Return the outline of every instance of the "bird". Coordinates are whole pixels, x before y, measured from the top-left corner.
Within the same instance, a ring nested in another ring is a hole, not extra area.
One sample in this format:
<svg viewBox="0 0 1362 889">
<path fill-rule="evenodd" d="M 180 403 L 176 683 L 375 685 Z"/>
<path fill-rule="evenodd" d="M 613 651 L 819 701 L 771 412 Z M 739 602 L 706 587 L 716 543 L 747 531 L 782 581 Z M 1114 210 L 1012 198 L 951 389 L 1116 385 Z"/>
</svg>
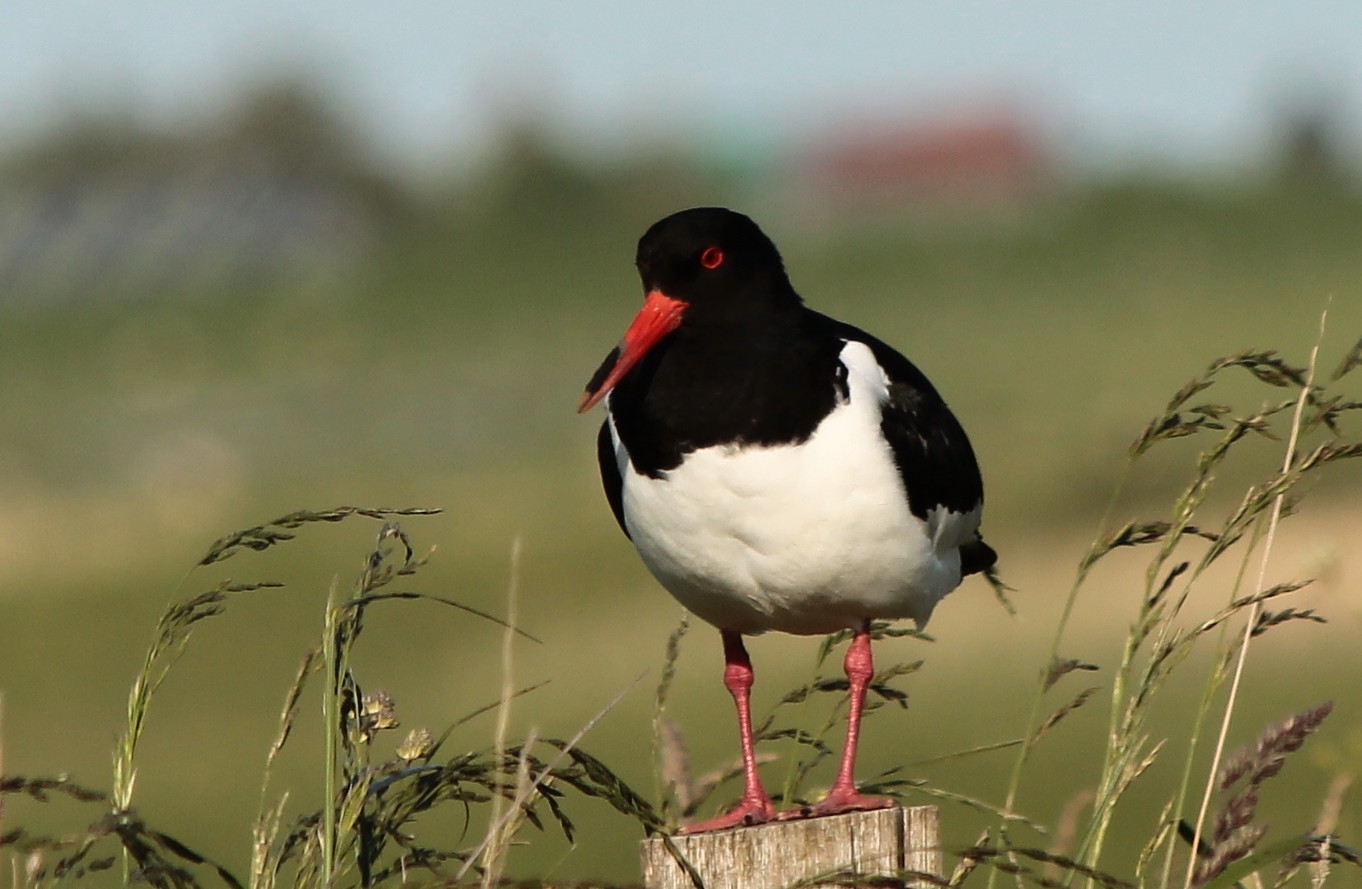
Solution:
<svg viewBox="0 0 1362 889">
<path fill-rule="evenodd" d="M 874 674 L 870 622 L 912 618 L 921 629 L 939 601 L 971 574 L 989 571 L 998 557 L 979 532 L 984 494 L 980 470 L 966 432 L 926 376 L 904 356 L 867 332 L 807 308 L 792 285 L 774 242 L 748 216 L 722 207 L 698 207 L 675 212 L 650 226 L 637 243 L 636 266 L 645 292 L 642 308 L 587 384 L 578 404 L 579 413 L 606 403 L 596 447 L 605 495 L 616 520 L 655 579 L 690 612 L 720 630 L 725 661 L 723 679 L 737 710 L 745 789 L 735 807 L 717 817 L 682 826 L 682 833 L 702 833 L 794 817 L 812 817 L 891 806 L 894 800 L 861 793 L 853 777 L 866 692 Z M 771 631 L 812 636 L 849 630 L 853 634 L 843 664 L 848 684 L 846 740 L 834 782 L 820 802 L 781 814 L 759 780 L 749 700 L 755 674 L 743 637 Z"/>
</svg>

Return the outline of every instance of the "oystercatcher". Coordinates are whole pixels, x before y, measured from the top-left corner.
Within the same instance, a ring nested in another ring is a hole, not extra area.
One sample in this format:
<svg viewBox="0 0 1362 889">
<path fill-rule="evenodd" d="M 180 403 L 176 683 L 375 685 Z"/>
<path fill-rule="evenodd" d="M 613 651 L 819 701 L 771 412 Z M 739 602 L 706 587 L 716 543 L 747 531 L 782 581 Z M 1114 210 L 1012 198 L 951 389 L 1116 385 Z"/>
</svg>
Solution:
<svg viewBox="0 0 1362 889">
<path fill-rule="evenodd" d="M 984 493 L 976 458 L 964 431 L 930 382 L 910 361 L 872 335 L 806 308 L 789 281 L 776 245 L 747 216 L 722 208 L 691 208 L 653 224 L 638 243 L 636 262 L 645 294 L 644 306 L 585 388 L 579 412 L 605 399 L 608 412 L 597 442 L 605 493 L 616 518 L 655 578 L 685 607 L 721 631 L 726 664 L 723 679 L 736 704 L 745 776 L 744 794 L 734 810 L 682 830 L 692 833 L 763 822 L 778 816 L 761 783 L 754 754 L 749 702 L 753 670 L 741 637 L 771 630 L 795 634 L 855 633 L 843 662 L 849 685 L 848 727 L 842 761 L 828 796 L 794 817 L 884 807 L 894 801 L 860 793 L 853 778 L 862 707 L 873 672 L 869 630 L 871 619 L 912 618 L 921 628 L 937 603 L 969 574 L 990 569 L 997 556 L 978 534 Z"/>
</svg>

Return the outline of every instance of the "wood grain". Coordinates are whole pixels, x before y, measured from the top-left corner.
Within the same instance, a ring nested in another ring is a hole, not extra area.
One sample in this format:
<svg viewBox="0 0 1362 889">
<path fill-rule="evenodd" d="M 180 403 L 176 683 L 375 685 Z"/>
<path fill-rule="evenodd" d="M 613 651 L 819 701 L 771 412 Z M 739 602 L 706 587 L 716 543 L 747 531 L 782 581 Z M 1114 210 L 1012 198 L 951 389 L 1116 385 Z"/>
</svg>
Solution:
<svg viewBox="0 0 1362 889">
<path fill-rule="evenodd" d="M 696 835 L 671 837 L 677 852 L 689 862 L 708 889 L 779 889 L 832 874 L 843 873 L 890 878 L 909 870 L 940 876 L 942 867 L 936 806 L 885 809 L 774 823 Z M 663 838 L 652 838 L 640 843 L 645 889 L 695 889 L 694 882 L 669 851 Z M 916 888 L 934 885 L 929 880 L 909 880 L 883 884 Z"/>
</svg>

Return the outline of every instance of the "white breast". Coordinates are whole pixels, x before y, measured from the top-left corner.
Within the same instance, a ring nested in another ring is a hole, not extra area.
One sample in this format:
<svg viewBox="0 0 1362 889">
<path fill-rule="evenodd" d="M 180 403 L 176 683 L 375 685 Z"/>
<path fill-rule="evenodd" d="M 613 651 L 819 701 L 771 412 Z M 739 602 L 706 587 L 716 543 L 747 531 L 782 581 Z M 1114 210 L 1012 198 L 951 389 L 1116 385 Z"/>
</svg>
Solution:
<svg viewBox="0 0 1362 889">
<path fill-rule="evenodd" d="M 819 634 L 859 625 L 866 618 L 912 618 L 923 625 L 937 602 L 961 582 L 958 547 L 977 529 L 979 510 L 964 515 L 936 509 L 925 523 L 910 513 L 902 481 L 880 427 L 880 411 L 888 396 L 887 380 L 866 345 L 851 342 L 839 354 L 847 373 L 849 396 L 826 417 L 807 441 L 790 447 L 716 446 L 688 453 L 681 465 L 656 479 L 636 473 L 610 427 L 622 478 L 625 524 L 644 562 L 660 583 L 693 613 L 720 628 L 752 633 L 773 630 L 799 634 Z"/>
</svg>

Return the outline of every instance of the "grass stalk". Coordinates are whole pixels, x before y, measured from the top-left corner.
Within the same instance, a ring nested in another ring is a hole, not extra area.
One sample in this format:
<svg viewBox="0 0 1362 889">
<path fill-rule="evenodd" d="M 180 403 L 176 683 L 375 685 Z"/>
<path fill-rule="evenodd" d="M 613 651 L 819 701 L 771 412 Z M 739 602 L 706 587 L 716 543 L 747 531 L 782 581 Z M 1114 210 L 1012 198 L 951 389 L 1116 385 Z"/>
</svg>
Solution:
<svg viewBox="0 0 1362 889">
<path fill-rule="evenodd" d="M 1222 651 L 1229 621 L 1249 614 L 1248 637 L 1287 620 L 1321 620 L 1309 610 L 1266 611 L 1263 602 L 1304 586 L 1293 582 L 1264 587 L 1265 569 L 1260 566 L 1260 586 L 1248 595 L 1239 596 L 1265 522 L 1273 528 L 1284 515 L 1285 495 L 1309 472 L 1334 461 L 1362 455 L 1362 443 L 1330 441 L 1297 458 L 1298 442 L 1305 431 L 1321 425 L 1338 436 L 1337 421 L 1344 412 L 1362 409 L 1362 403 L 1323 395 L 1313 385 L 1318 342 L 1308 369 L 1291 367 L 1273 352 L 1248 350 L 1215 361 L 1202 375 L 1185 385 L 1133 443 L 1116 492 L 1123 488 L 1135 460 L 1161 441 L 1221 429 L 1221 437 L 1200 453 L 1192 480 L 1177 498 L 1166 521 L 1128 525 L 1097 539 L 1081 562 L 1051 645 L 1052 673 L 1076 598 L 1093 564 L 1118 547 L 1156 544 L 1156 551 L 1146 567 L 1140 609 L 1122 647 L 1112 684 L 1107 738 L 1093 808 L 1074 855 L 1088 870 L 1097 868 L 1115 809 L 1128 788 L 1154 763 L 1165 743 L 1144 731 L 1151 700 L 1201 637 L 1218 629 Z M 1289 458 L 1284 468 L 1248 490 L 1220 527 L 1209 531 L 1192 523 L 1208 495 L 1220 465 L 1238 442 L 1253 432 L 1276 440 L 1270 423 L 1279 413 L 1291 428 Z M 1297 389 L 1295 397 L 1268 403 L 1246 416 L 1229 418 L 1233 408 L 1216 404 L 1189 404 L 1190 397 L 1212 386 L 1224 370 L 1239 367 L 1269 386 Z M 1185 626 L 1179 619 L 1191 593 L 1211 565 L 1246 536 L 1249 540 L 1227 605 L 1209 617 Z M 1007 811 L 1013 809 L 1027 755 L 1039 733 L 1043 733 L 1041 696 L 1053 683 L 1048 675 L 1032 704 L 1026 735 L 1009 780 Z M 1171 842 L 1170 824 L 1175 826 L 1192 779 L 1187 771 L 1154 837 L 1139 858 L 1141 871 L 1162 842 Z M 1215 690 L 1223 680 L 1235 653 L 1243 656 L 1242 649 L 1225 653 L 1210 676 L 1193 729 L 1187 770 Z M 1185 536 L 1211 541 L 1200 558 L 1174 562 Z M 1362 362 L 1361 342 L 1333 375 L 1335 380 Z M 1006 825 L 1000 825 L 998 837 L 1003 854 L 1011 854 Z M 1070 869 L 1066 885 L 1082 872 Z"/>
<path fill-rule="evenodd" d="M 313 647 L 305 654 L 294 681 L 288 690 L 280 716 L 277 734 L 266 755 L 256 819 L 254 825 L 250 880 L 250 889 L 274 889 L 279 862 L 276 853 L 276 842 L 284 808 L 289 795 L 286 791 L 271 807 L 267 803 L 274 763 L 289 737 L 298 714 L 302 692 L 308 678 L 317 666 L 321 654 L 320 647 Z"/>
<path fill-rule="evenodd" d="M 499 885 L 507 849 L 524 821 L 542 829 L 550 816 L 571 843 L 575 828 L 561 803 L 564 787 L 604 800 L 654 834 L 663 827 L 654 809 L 602 762 L 577 746 L 581 738 L 644 678 L 640 676 L 567 741 L 531 738 L 513 743 L 508 734 L 510 701 L 538 686 L 516 690 L 513 685 L 512 636 L 526 634 L 514 625 L 442 596 L 382 587 L 415 574 L 426 560 L 415 556 L 410 539 L 396 523 L 386 522 L 349 599 L 342 599 L 334 577 L 327 593 L 321 644 L 306 654 L 286 694 L 277 732 L 267 754 L 258 810 L 251 832 L 250 889 L 272 889 L 282 881 L 282 868 L 291 863 L 294 889 L 331 889 L 357 870 L 357 885 L 372 886 L 403 880 L 418 868 L 447 881 L 442 864 L 461 862 L 460 880 L 473 867 L 485 885 Z M 393 696 L 378 688 L 364 692 L 352 670 L 352 652 L 362 631 L 365 611 L 377 601 L 428 600 L 504 626 L 501 699 L 456 720 L 437 740 L 422 726 L 390 751 L 374 744 L 378 733 L 399 726 Z M 0 841 L 16 850 L 35 850 L 21 880 L 28 889 L 45 889 L 118 867 L 117 855 L 97 856 L 100 843 L 115 842 L 123 857 L 124 883 L 143 882 L 161 889 L 196 889 L 204 885 L 192 869 L 209 868 L 231 889 L 245 889 L 230 871 L 167 834 L 149 827 L 133 810 L 117 806 L 114 796 L 77 786 L 65 778 L 0 777 L 0 805 L 17 793 L 43 801 L 56 794 L 99 807 L 104 814 L 74 838 L 31 835 L 21 828 L 8 830 Z M 208 592 L 172 605 L 163 616 L 130 698 L 130 727 L 115 755 L 126 801 L 131 796 L 134 754 L 152 697 L 185 644 L 191 625 L 221 612 L 230 594 L 276 584 L 233 585 L 226 581 Z M 268 804 L 271 771 L 294 726 L 307 678 L 318 668 L 326 671 L 321 688 L 323 804 L 286 822 L 287 792 Z M 430 846 L 412 828 L 423 814 L 443 805 L 464 810 L 497 800 L 497 812 L 475 851 L 458 848 L 462 839 Z M 289 529 L 310 521 L 338 521 L 351 514 L 381 518 L 389 511 L 346 509 L 322 513 L 300 513 L 223 539 L 213 547 L 208 565 L 243 550 L 261 550 L 292 538 Z M 454 729 L 480 713 L 500 706 L 494 750 L 470 751 L 435 760 L 437 751 Z M 517 612 L 520 543 L 513 550 L 509 611 Z M 540 742 L 556 749 L 546 763 L 532 752 Z"/>
<path fill-rule="evenodd" d="M 642 673 L 599 710 L 566 742 L 554 742 L 558 747 L 558 751 L 553 758 L 546 762 L 532 780 L 523 783 L 517 790 L 509 811 L 501 816 L 501 821 L 490 826 L 483 839 L 467 858 L 452 881 L 457 884 L 483 855 L 506 821 L 515 816 L 528 803 L 530 796 L 549 781 L 554 773 L 568 758 L 584 736 L 640 684 L 647 674 Z"/>
<path fill-rule="evenodd" d="M 320 843 L 321 886 L 329 888 L 336 873 L 338 838 L 338 752 L 341 742 L 341 688 L 344 671 L 339 641 L 340 608 L 336 601 L 336 591 L 334 581 L 327 598 L 324 622 L 322 654 L 325 683 L 322 699 L 323 741 L 323 798 Z"/>
<path fill-rule="evenodd" d="M 1197 848 L 1215 787 L 1215 777 L 1219 769 L 1238 697 L 1244 668 L 1254 631 L 1264 605 L 1260 600 L 1253 602 L 1244 625 L 1232 674 L 1224 712 L 1221 721 L 1202 799 L 1194 825 L 1192 848 Z M 1295 404 L 1281 471 L 1285 476 L 1296 461 L 1305 405 L 1313 389 L 1320 347 L 1327 327 L 1328 307 L 1321 314 L 1318 335 L 1310 353 L 1304 384 Z M 1285 502 L 1285 490 L 1274 496 L 1258 568 L 1257 589 L 1265 589 L 1267 572 Z M 1195 871 L 1195 856 L 1190 856 L 1183 886 L 1190 889 Z"/>
<path fill-rule="evenodd" d="M 1036 688 L 1027 717 L 1021 743 L 1010 774 L 1002 808 L 1009 813 L 1015 811 L 1022 776 L 1032 745 L 1031 741 L 1041 726 L 1045 695 L 1049 687 L 1043 678 Z M 1081 562 L 1066 596 L 1059 620 L 1052 635 L 1047 664 L 1056 663 L 1080 591 L 1095 560 L 1094 556 L 1106 532 L 1099 531 L 1099 536 L 1090 547 L 1088 556 Z M 1117 504 L 1130 479 L 1137 457 L 1133 453 L 1126 458 L 1098 525 L 1099 530 L 1109 526 Z M 998 824 L 999 840 L 1004 846 L 1008 845 L 1007 825 L 1005 821 Z M 990 870 L 987 885 L 991 889 L 998 871 Z"/>
<path fill-rule="evenodd" d="M 655 692 L 652 725 L 652 746 L 654 799 L 659 801 L 659 810 L 664 822 L 673 828 L 672 817 L 685 809 L 689 803 L 693 790 L 689 774 L 689 763 L 684 746 L 669 728 L 667 709 L 671 687 L 675 677 L 681 642 L 689 630 L 689 613 L 683 610 L 678 626 L 668 637 L 659 683 Z"/>
<path fill-rule="evenodd" d="M 1170 403 L 1164 417 L 1151 424 L 1131 448 L 1137 456 L 1162 439 L 1185 436 L 1205 428 L 1225 430 L 1219 440 L 1199 456 L 1195 476 L 1175 503 L 1168 522 L 1123 528 L 1113 544 L 1094 551 L 1096 557 L 1123 543 L 1158 543 L 1158 549 L 1147 567 L 1141 606 L 1135 622 L 1127 636 L 1113 681 L 1107 745 L 1092 816 L 1078 848 L 1080 857 L 1089 867 L 1097 866 L 1116 805 L 1130 784 L 1151 765 L 1160 750 L 1143 731 L 1149 701 L 1200 635 L 1222 624 L 1239 610 L 1236 603 L 1189 632 L 1180 628 L 1177 620 L 1194 586 L 1210 564 L 1254 524 L 1257 489 L 1252 489 L 1245 502 L 1218 533 L 1206 532 L 1191 523 L 1210 490 L 1215 470 L 1233 446 L 1250 431 L 1265 432 L 1267 419 L 1293 403 L 1286 400 L 1228 424 L 1219 421 L 1231 408 L 1206 404 L 1186 409 L 1192 419 L 1184 417 L 1182 406 L 1191 395 L 1212 385 L 1214 376 L 1227 367 L 1244 366 L 1260 379 L 1280 387 L 1301 382 L 1300 374 L 1270 353 L 1245 352 L 1215 362 L 1206 373 L 1183 388 Z M 1168 569 L 1175 551 L 1186 535 L 1209 538 L 1212 544 L 1182 584 L 1179 596 L 1170 600 L 1167 592 L 1191 563 L 1183 562 Z M 1277 479 L 1280 488 L 1290 487 L 1288 479 Z"/>
<path fill-rule="evenodd" d="M 513 540 L 510 557 L 510 572 L 506 595 L 506 627 L 503 633 L 500 659 L 501 677 L 500 702 L 498 709 L 493 741 L 494 761 L 502 762 L 506 754 L 512 702 L 515 695 L 514 674 L 514 626 L 517 621 L 518 591 L 521 551 L 521 538 L 518 534 Z M 502 792 L 493 792 L 491 802 L 487 843 L 482 853 L 483 864 L 482 889 L 490 889 L 499 879 L 513 829 L 509 820 L 504 817 L 506 799 Z M 519 796 L 524 763 L 523 759 L 518 763 L 516 784 L 509 786 L 513 797 Z"/>
<path fill-rule="evenodd" d="M 1161 830 L 1168 829 L 1163 841 L 1166 845 L 1159 886 L 1169 886 L 1172 874 L 1175 845 L 1171 840 L 1173 831 L 1183 812 L 1191 786 L 1196 752 L 1200 745 L 1203 730 L 1217 691 L 1224 681 L 1224 659 L 1217 659 L 1207 676 L 1193 721 L 1176 792 Z M 1239 562 L 1229 596 L 1231 603 L 1239 596 L 1253 553 L 1257 548 L 1261 525 L 1255 525 L 1253 536 Z M 1217 651 L 1224 651 L 1229 624 L 1220 626 L 1215 647 Z"/>
</svg>

